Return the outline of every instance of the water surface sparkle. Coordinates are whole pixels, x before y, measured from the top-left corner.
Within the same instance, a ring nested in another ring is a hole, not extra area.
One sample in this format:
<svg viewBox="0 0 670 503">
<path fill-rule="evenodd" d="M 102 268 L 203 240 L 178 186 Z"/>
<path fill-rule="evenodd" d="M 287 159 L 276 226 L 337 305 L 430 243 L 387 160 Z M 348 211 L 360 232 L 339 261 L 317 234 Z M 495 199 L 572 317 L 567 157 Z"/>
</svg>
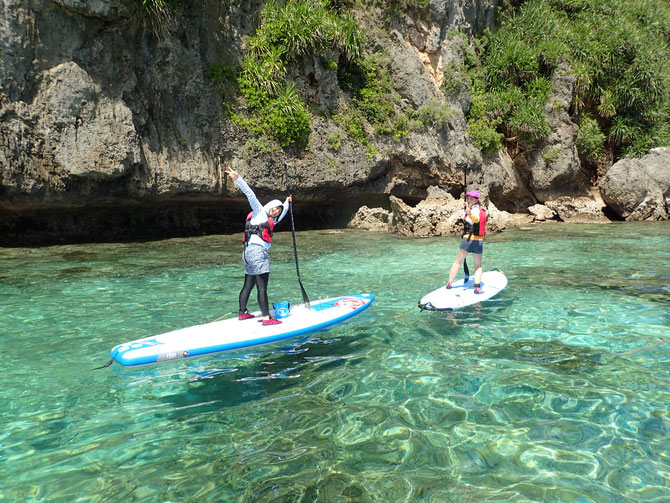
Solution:
<svg viewBox="0 0 670 503">
<path fill-rule="evenodd" d="M 113 345 L 234 314 L 243 277 L 239 236 L 216 236 L 136 244 L 103 244 L 0 250 L 0 309 L 4 354 L 0 376 L 0 501 L 97 502 L 125 501 L 354 502 L 661 502 L 670 501 L 670 375 L 669 370 L 670 222 L 645 224 L 551 225 L 509 231 L 490 237 L 485 246 L 484 269 L 497 268 L 509 275 L 509 288 L 491 300 L 454 313 L 419 312 L 415 302 L 444 282 L 459 243 L 456 238 L 414 240 L 350 230 L 297 233 L 302 280 L 311 299 L 366 292 L 376 294 L 375 305 L 349 322 L 289 344 L 137 368 L 92 369 L 105 363 Z M 271 301 L 300 301 L 290 233 L 278 233 L 272 250 Z"/>
</svg>

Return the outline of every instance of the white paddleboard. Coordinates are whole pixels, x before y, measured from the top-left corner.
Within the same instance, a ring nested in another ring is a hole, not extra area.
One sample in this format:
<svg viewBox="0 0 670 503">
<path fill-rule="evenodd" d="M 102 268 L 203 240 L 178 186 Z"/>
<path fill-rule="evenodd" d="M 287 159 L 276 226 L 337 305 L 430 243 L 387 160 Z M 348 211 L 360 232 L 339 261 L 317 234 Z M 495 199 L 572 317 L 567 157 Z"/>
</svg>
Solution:
<svg viewBox="0 0 670 503">
<path fill-rule="evenodd" d="M 507 278 L 501 271 L 487 271 L 482 274 L 481 285 L 481 294 L 474 294 L 474 277 L 471 275 L 468 281 L 465 285 L 463 279 L 452 282 L 452 288 L 448 289 L 444 286 L 426 295 L 419 301 L 418 306 L 422 309 L 434 311 L 454 310 L 468 306 L 488 299 L 494 296 L 506 287 L 508 282 Z"/>
<path fill-rule="evenodd" d="M 113 360 L 125 366 L 132 366 L 176 360 L 274 342 L 312 332 L 346 320 L 368 308 L 374 300 L 374 296 L 370 294 L 356 294 L 310 302 L 311 309 L 307 309 L 303 304 L 293 306 L 288 317 L 282 319 L 282 324 L 263 326 L 261 312 L 254 312 L 255 318 L 240 321 L 236 318 L 198 325 L 128 342 L 118 345 L 111 350 L 110 355 Z M 269 311 L 274 316 L 274 310 Z"/>
</svg>

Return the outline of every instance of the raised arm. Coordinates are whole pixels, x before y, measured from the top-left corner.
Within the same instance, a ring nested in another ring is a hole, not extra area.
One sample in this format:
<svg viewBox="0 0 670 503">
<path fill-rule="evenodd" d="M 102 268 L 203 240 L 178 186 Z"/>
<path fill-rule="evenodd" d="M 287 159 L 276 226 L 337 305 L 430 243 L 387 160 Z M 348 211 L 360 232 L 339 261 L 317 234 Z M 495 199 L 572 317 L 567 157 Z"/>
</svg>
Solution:
<svg viewBox="0 0 670 503">
<path fill-rule="evenodd" d="M 257 198 L 252 190 L 239 174 L 230 168 L 227 168 L 226 172 L 246 196 L 253 212 L 254 217 L 259 214 L 263 212 L 263 207 Z"/>
<path fill-rule="evenodd" d="M 292 195 L 289 195 L 286 199 L 283 204 L 283 210 L 279 217 L 277 218 L 276 222 L 278 223 L 285 217 L 289 210 L 289 204 L 292 204 Z"/>
</svg>

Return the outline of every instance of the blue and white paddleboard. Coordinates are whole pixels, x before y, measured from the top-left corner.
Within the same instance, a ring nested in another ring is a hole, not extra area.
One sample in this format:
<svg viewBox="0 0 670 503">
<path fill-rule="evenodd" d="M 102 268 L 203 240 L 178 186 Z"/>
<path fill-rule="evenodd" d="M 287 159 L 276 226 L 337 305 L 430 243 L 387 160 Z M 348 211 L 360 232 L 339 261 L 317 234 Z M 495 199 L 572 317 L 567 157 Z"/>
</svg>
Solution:
<svg viewBox="0 0 670 503">
<path fill-rule="evenodd" d="M 189 327 L 121 344 L 111 350 L 110 355 L 113 360 L 125 366 L 132 366 L 177 360 L 218 352 L 249 347 L 278 341 L 305 334 L 336 324 L 354 316 L 368 308 L 374 300 L 374 296 L 370 294 L 355 294 L 311 302 L 311 310 L 302 304 L 291 307 L 289 316 L 281 320 L 282 324 L 262 326 L 260 312 L 253 313 L 255 318 L 240 321 L 236 318 Z M 274 310 L 269 311 L 274 316 Z"/>
<path fill-rule="evenodd" d="M 494 296 L 506 287 L 508 282 L 507 278 L 501 271 L 487 271 L 482 274 L 481 285 L 481 294 L 474 294 L 474 279 L 471 275 L 468 281 L 465 285 L 463 279 L 452 282 L 452 288 L 448 289 L 444 286 L 426 295 L 419 301 L 418 306 L 422 309 L 434 311 L 445 311 L 459 309 L 488 299 Z"/>
</svg>

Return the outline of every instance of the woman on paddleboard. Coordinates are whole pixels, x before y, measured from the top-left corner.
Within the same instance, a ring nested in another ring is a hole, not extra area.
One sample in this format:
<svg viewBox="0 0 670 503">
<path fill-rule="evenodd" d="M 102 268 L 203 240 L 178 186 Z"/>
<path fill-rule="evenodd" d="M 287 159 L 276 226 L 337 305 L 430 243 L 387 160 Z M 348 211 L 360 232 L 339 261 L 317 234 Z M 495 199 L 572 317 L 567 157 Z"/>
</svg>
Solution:
<svg viewBox="0 0 670 503">
<path fill-rule="evenodd" d="M 259 201 L 252 190 L 238 173 L 229 168 L 225 171 L 246 196 L 252 209 L 247 217 L 245 227 L 243 260 L 245 272 L 245 281 L 239 296 L 239 320 L 245 320 L 255 317 L 247 311 L 248 300 L 253 287 L 256 286 L 258 303 L 263 317 L 262 325 L 271 325 L 280 324 L 281 321 L 270 317 L 267 290 L 270 271 L 269 250 L 275 225 L 283 219 L 287 212 L 292 201 L 292 195 L 288 196 L 284 203 L 275 199 L 263 206 Z"/>
<path fill-rule="evenodd" d="M 475 267 L 474 280 L 474 293 L 481 294 L 482 263 L 483 243 L 485 231 L 486 213 L 480 204 L 480 196 L 477 191 L 473 190 L 466 193 L 465 210 L 462 220 L 464 225 L 464 233 L 456 259 L 450 268 L 449 278 L 446 288 L 451 288 L 453 280 L 458 273 L 468 253 L 473 253 Z"/>
</svg>

